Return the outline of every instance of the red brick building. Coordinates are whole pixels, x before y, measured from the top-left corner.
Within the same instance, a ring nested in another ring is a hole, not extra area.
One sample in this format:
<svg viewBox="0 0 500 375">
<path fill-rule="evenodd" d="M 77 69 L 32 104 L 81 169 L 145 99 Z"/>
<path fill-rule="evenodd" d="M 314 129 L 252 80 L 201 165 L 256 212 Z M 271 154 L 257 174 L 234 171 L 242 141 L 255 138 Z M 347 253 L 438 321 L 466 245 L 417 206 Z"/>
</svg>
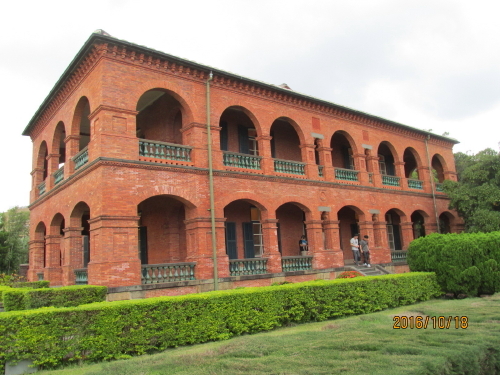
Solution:
<svg viewBox="0 0 500 375">
<path fill-rule="evenodd" d="M 439 187 L 444 179 L 456 180 L 452 148 L 454 140 L 294 92 L 285 85 L 274 86 L 221 71 L 114 38 L 99 30 L 91 35 L 33 117 L 23 134 L 32 137 L 33 149 L 29 279 L 46 278 L 54 285 L 71 285 L 78 281 L 118 288 L 160 283 L 162 287 L 175 286 L 175 290 L 154 289 L 146 295 L 189 292 L 209 289 L 214 275 L 214 259 L 221 282 L 239 285 L 267 285 L 273 280 L 288 278 L 299 280 L 331 276 L 353 259 L 348 240 L 356 231 L 371 236 L 372 263 L 388 265 L 415 237 L 439 230 L 457 232 L 462 227 L 455 213 L 448 210 L 448 200 Z M 300 255 L 298 240 L 304 233 L 308 241 L 308 255 Z M 210 208 L 210 182 L 213 178 L 214 208 Z M 212 212 L 214 217 L 215 258 L 212 245 Z M 209 159 L 208 135 L 211 139 L 212 163 Z M 440 182 L 431 179 L 432 169 Z"/>
</svg>

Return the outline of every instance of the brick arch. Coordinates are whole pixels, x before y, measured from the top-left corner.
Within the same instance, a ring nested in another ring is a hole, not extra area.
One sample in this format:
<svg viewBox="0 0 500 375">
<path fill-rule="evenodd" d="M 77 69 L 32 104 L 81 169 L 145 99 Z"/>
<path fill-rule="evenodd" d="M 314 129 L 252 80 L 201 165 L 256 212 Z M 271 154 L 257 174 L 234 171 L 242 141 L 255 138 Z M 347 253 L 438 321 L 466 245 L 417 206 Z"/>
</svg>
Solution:
<svg viewBox="0 0 500 375">
<path fill-rule="evenodd" d="M 387 141 L 381 141 L 377 146 L 375 149 L 378 154 L 379 147 L 383 144 L 387 145 L 394 158 L 394 162 L 399 162 L 401 161 L 398 153 L 396 149 L 392 144 L 391 142 Z"/>
<path fill-rule="evenodd" d="M 443 182 L 444 178 L 444 174 L 448 169 L 447 164 L 445 160 L 439 153 L 436 153 L 432 156 L 431 161 L 431 169 L 435 169 L 437 173 L 439 182 Z"/>
<path fill-rule="evenodd" d="M 153 90 L 166 92 L 180 103 L 180 108 L 182 115 L 183 128 L 194 121 L 194 116 L 193 111 L 187 99 L 185 99 L 183 95 L 179 94 L 179 92 L 183 92 L 180 87 L 168 87 L 167 82 L 163 82 L 160 84 L 151 84 L 150 82 L 146 82 L 137 86 L 134 95 L 131 96 L 131 102 L 127 105 L 131 110 L 136 111 L 137 109 L 137 105 L 141 97 L 146 93 Z"/>
<path fill-rule="evenodd" d="M 134 194 L 132 199 L 129 201 L 131 205 L 138 206 L 142 202 L 151 197 L 158 196 L 169 196 L 180 201 L 185 204 L 187 208 L 192 209 L 196 209 L 199 205 L 197 202 L 199 201 L 199 197 L 192 193 L 187 191 L 180 186 L 166 185 L 160 185 L 156 186 L 146 186 L 137 192 L 139 194 Z"/>
<path fill-rule="evenodd" d="M 356 143 L 354 139 L 347 130 L 337 130 L 331 135 L 329 144 L 327 145 L 331 145 L 333 138 L 337 133 L 343 135 L 346 139 L 351 147 L 353 154 L 357 154 L 358 152 L 358 148 Z"/>
<path fill-rule="evenodd" d="M 407 163 L 405 160 L 405 155 L 407 152 L 411 154 L 415 160 L 415 168 L 417 169 L 422 166 L 422 162 L 420 156 L 416 150 L 412 147 L 407 147 L 403 152 L 403 160 L 405 163 L 405 177 L 409 178 L 409 172 L 410 172 L 407 167 Z M 419 176 L 420 180 L 424 179 Z"/>
<path fill-rule="evenodd" d="M 146 201 L 151 198 L 162 198 L 160 197 L 169 198 L 175 200 L 183 204 L 186 210 L 186 219 L 189 219 L 196 216 L 196 211 L 197 207 L 189 200 L 186 199 L 181 196 L 172 194 L 154 194 L 156 195 L 151 195 L 137 203 L 137 208 L 142 203 Z"/>
<path fill-rule="evenodd" d="M 80 227 L 81 225 L 81 220 L 86 211 L 91 211 L 90 207 L 86 202 L 82 201 L 80 201 L 80 202 L 76 204 L 71 212 L 70 217 L 70 226 L 73 227 Z"/>
<path fill-rule="evenodd" d="M 89 113 L 92 113 L 92 108 L 89 99 L 85 96 L 81 96 L 77 104 L 73 113 L 72 124 L 70 130 L 70 135 L 79 135 L 80 133 L 80 125 L 83 113 L 84 110 L 86 105 L 88 104 L 89 108 Z"/>
<path fill-rule="evenodd" d="M 232 104 L 228 106 L 225 107 L 217 116 L 215 123 L 219 124 L 224 113 L 226 111 L 230 109 L 237 109 L 242 111 L 250 120 L 253 124 L 256 130 L 257 135 L 259 136 L 263 135 L 262 130 L 261 124 L 260 122 L 254 113 L 243 105 L 238 102 L 238 104 Z"/>
<path fill-rule="evenodd" d="M 53 218 L 50 225 L 50 234 L 53 235 L 59 235 L 60 233 L 61 226 L 65 221 L 64 216 L 60 213 L 56 213 Z"/>
<path fill-rule="evenodd" d="M 384 216 L 390 211 L 392 210 L 393 211 L 400 217 L 401 222 L 405 222 L 410 220 L 407 219 L 411 216 L 409 216 L 402 210 L 398 208 L 392 207 L 385 211 Z"/>
<path fill-rule="evenodd" d="M 260 201 L 259 196 L 255 194 L 247 193 L 236 193 L 226 197 L 226 196 L 222 199 L 218 200 L 217 205 L 222 211 L 230 204 L 236 201 L 244 201 L 250 203 L 256 207 L 262 212 L 267 212 L 268 210 Z"/>
<path fill-rule="evenodd" d="M 293 127 L 296 132 L 298 136 L 300 145 L 302 145 L 306 144 L 306 141 L 305 136 L 300 126 L 296 121 L 291 118 L 287 116 L 282 116 L 275 118 L 271 123 L 270 131 L 272 129 L 272 125 L 273 125 L 275 121 L 282 121 L 287 122 Z"/>
<path fill-rule="evenodd" d="M 49 149 L 48 148 L 47 143 L 44 139 L 40 144 L 36 153 L 37 157 L 36 156 L 35 168 L 44 168 L 45 160 L 45 158 L 48 154 Z"/>
<path fill-rule="evenodd" d="M 40 221 L 35 228 L 33 239 L 37 241 L 45 241 L 46 230 L 46 226 L 44 222 L 42 221 Z"/>
<path fill-rule="evenodd" d="M 305 202 L 300 202 L 295 199 L 293 200 L 285 199 L 283 200 L 285 201 L 281 200 L 276 205 L 276 207 L 274 211 L 276 211 L 281 207 L 286 204 L 291 204 L 298 207 L 299 208 L 307 215 L 309 215 L 312 211 L 307 205 Z"/>
<path fill-rule="evenodd" d="M 59 151 L 60 142 L 65 140 L 64 139 L 60 139 L 63 133 L 67 135 L 66 127 L 63 121 L 59 121 L 57 124 L 53 134 L 52 143 L 50 149 L 52 154 L 58 154 L 60 150 Z"/>
<path fill-rule="evenodd" d="M 337 217 L 336 220 L 340 220 L 338 218 L 338 214 L 342 209 L 347 208 L 348 208 L 355 212 L 358 216 L 358 220 L 360 221 L 364 221 L 366 220 L 366 216 L 363 210 L 358 207 L 354 205 L 344 205 L 336 210 L 335 212 Z"/>
<path fill-rule="evenodd" d="M 426 220 L 431 217 L 428 213 L 423 210 L 419 209 L 415 210 L 410 214 L 410 218 L 414 213 L 419 213 L 424 219 L 424 221 L 428 221 Z"/>
</svg>

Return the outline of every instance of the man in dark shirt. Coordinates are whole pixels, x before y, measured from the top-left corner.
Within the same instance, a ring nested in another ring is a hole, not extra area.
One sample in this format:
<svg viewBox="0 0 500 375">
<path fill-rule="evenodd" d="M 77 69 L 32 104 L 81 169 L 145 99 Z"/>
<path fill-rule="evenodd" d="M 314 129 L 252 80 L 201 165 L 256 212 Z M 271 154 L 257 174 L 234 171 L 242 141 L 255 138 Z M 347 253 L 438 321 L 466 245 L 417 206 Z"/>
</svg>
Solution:
<svg viewBox="0 0 500 375">
<path fill-rule="evenodd" d="M 368 240 L 369 236 L 367 235 L 366 234 L 360 242 L 360 246 L 363 254 L 364 260 L 364 265 L 368 267 L 371 267 L 370 262 L 370 253 L 368 244 Z"/>
</svg>

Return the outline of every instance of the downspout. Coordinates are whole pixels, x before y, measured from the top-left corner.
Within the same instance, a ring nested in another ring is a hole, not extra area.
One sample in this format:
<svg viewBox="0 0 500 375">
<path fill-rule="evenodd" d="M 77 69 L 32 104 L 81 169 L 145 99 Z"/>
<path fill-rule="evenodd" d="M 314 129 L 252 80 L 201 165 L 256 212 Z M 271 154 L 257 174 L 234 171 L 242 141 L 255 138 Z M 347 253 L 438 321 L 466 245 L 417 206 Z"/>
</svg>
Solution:
<svg viewBox="0 0 500 375">
<path fill-rule="evenodd" d="M 214 290 L 218 290 L 218 274 L 217 251 L 216 243 L 215 220 L 214 188 L 213 175 L 212 146 L 211 126 L 210 119 L 211 114 L 210 101 L 210 82 L 213 78 L 212 72 L 210 72 L 208 80 L 206 82 L 206 104 L 207 142 L 208 158 L 209 180 L 210 217 L 211 223 L 211 237 L 212 249 L 214 281 Z"/>
<path fill-rule="evenodd" d="M 428 141 L 430 138 L 430 134 L 428 134 L 426 139 L 425 140 L 426 151 L 428 163 L 430 171 L 431 190 L 432 194 L 434 211 L 437 225 L 437 229 L 438 233 L 441 233 L 438 214 L 436 201 L 435 186 L 434 176 L 432 171 L 432 167 L 428 146 Z"/>
</svg>

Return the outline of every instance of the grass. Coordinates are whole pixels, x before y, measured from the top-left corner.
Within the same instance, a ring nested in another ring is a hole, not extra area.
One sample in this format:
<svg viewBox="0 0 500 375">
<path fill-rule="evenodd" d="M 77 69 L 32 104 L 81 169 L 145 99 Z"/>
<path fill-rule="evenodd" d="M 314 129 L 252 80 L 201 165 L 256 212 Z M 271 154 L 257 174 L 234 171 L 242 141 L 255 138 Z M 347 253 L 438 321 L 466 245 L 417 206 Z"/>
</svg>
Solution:
<svg viewBox="0 0 500 375">
<path fill-rule="evenodd" d="M 104 375 L 202 374 L 206 375 L 215 374 L 372 374 L 394 375 L 407 374 L 500 374 L 500 293 L 489 297 L 458 300 L 435 300 L 376 313 L 316 323 L 312 323 L 283 328 L 269 332 L 243 336 L 224 341 L 171 349 L 161 353 L 110 362 L 70 367 L 66 369 L 40 372 L 39 375 Z M 403 315 L 442 316 L 468 316 L 468 329 L 454 329 L 454 320 L 450 329 L 432 329 L 432 319 L 426 329 L 393 329 L 394 317 Z"/>
</svg>

